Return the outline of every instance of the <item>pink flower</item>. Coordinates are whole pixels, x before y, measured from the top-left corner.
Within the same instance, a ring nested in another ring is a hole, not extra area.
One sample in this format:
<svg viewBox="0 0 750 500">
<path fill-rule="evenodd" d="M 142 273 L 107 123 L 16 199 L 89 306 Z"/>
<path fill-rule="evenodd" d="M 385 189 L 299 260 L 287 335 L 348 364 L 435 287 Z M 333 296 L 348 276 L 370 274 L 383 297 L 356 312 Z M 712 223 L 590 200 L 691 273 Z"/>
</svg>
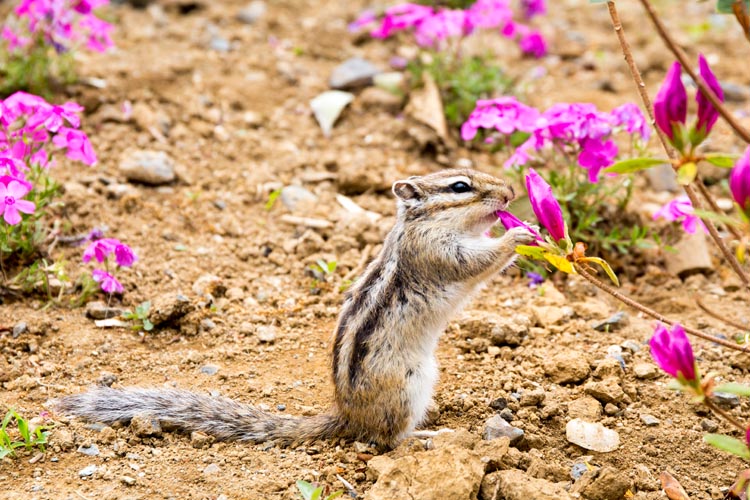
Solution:
<svg viewBox="0 0 750 500">
<path fill-rule="evenodd" d="M 82 257 L 82 261 L 85 263 L 89 262 L 92 258 L 101 263 L 105 261 L 108 257 L 110 255 L 115 252 L 116 247 L 121 244 L 118 239 L 104 238 L 92 242 L 85 250 Z"/>
<path fill-rule="evenodd" d="M 103 291 L 110 294 L 115 293 L 123 293 L 124 289 L 120 282 L 112 275 L 102 270 L 96 269 L 92 271 L 92 276 L 95 282 L 100 283 L 100 286 Z"/>
<path fill-rule="evenodd" d="M 549 232 L 555 242 L 566 238 L 566 230 L 561 208 L 553 194 L 550 186 L 534 169 L 530 169 L 526 176 L 526 186 L 530 202 L 533 210 L 538 220 Z"/>
<path fill-rule="evenodd" d="M 371 36 L 382 39 L 387 38 L 396 32 L 401 31 L 418 26 L 420 23 L 433 14 L 433 9 L 427 6 L 411 3 L 404 3 L 389 8 L 385 11 L 385 15 L 380 26 L 371 32 Z"/>
<path fill-rule="evenodd" d="M 497 211 L 496 214 L 505 228 L 506 230 L 515 227 L 524 227 L 535 236 L 538 241 L 544 241 L 540 234 L 530 226 L 519 219 L 511 213 L 506 211 Z M 536 245 L 536 243 L 532 243 L 532 245 Z"/>
<path fill-rule="evenodd" d="M 25 173 L 29 168 L 20 160 L 11 156 L 4 156 L 0 156 L 0 175 L 5 175 L 20 178 L 25 178 Z M 0 153 L 0 154 L 5 155 L 7 152 Z"/>
<path fill-rule="evenodd" d="M 84 110 L 84 107 L 74 102 L 68 102 L 62 105 L 48 105 L 45 101 L 44 106 L 39 106 L 34 114 L 27 121 L 26 126 L 33 129 L 42 124 L 49 132 L 58 132 L 61 127 L 63 127 L 66 121 L 75 129 L 80 128 L 80 119 L 78 114 Z"/>
<path fill-rule="evenodd" d="M 462 125 L 461 132 L 462 139 L 468 141 L 473 139 L 480 128 L 487 129 L 494 129 L 505 135 L 510 135 L 516 131 L 531 132 L 535 130 L 539 114 L 537 110 L 521 103 L 514 97 L 502 97 L 494 99 L 479 100 L 466 122 Z"/>
<path fill-rule="evenodd" d="M 374 10 L 368 9 L 360 14 L 355 20 L 348 25 L 348 32 L 357 32 L 361 29 L 373 23 L 377 22 L 377 16 Z"/>
<path fill-rule="evenodd" d="M 61 127 L 53 138 L 53 144 L 59 148 L 67 148 L 66 156 L 73 160 L 78 160 L 90 166 L 96 163 L 97 159 L 89 140 L 87 136 L 84 132 L 70 128 L 65 127 Z"/>
<path fill-rule="evenodd" d="M 471 32 L 472 28 L 467 21 L 467 16 L 463 10 L 443 9 L 437 13 L 424 19 L 417 27 L 415 37 L 418 44 L 424 47 L 432 47 L 449 38 L 461 37 Z"/>
<path fill-rule="evenodd" d="M 614 109 L 610 114 L 615 127 L 623 127 L 628 133 L 632 134 L 639 133 L 643 141 L 648 141 L 651 133 L 651 129 L 639 107 L 632 103 L 626 103 Z"/>
<path fill-rule="evenodd" d="M 717 119 L 719 114 L 707 97 L 706 98 L 699 90 L 696 94 L 696 100 L 698 105 L 696 129 L 703 137 L 709 134 Z M 704 56 L 699 53 L 699 70 L 701 77 L 722 103 L 724 100 L 724 96 L 723 91 L 716 77 L 711 70 Z"/>
<path fill-rule="evenodd" d="M 731 171 L 729 179 L 729 185 L 732 196 L 745 213 L 750 213 L 750 146 L 748 146 L 743 155 L 735 164 Z"/>
<path fill-rule="evenodd" d="M 21 37 L 16 34 L 12 29 L 6 26 L 2 31 L 1 37 L 8 42 L 8 50 L 12 52 L 19 48 L 23 48 L 27 46 L 31 43 L 30 39 L 26 37 Z"/>
<path fill-rule="evenodd" d="M 547 54 L 547 47 L 546 42 L 540 32 L 536 31 L 532 31 L 522 36 L 519 42 L 519 46 L 524 54 L 532 56 L 536 58 L 541 58 Z"/>
<path fill-rule="evenodd" d="M 92 15 L 88 15 L 80 20 L 79 25 L 82 29 L 88 31 L 87 46 L 90 49 L 99 52 L 104 52 L 114 45 L 110 35 L 113 28 L 111 24 L 104 21 Z"/>
<path fill-rule="evenodd" d="M 653 219 L 663 218 L 669 221 L 682 221 L 683 229 L 688 233 L 693 234 L 698 226 L 702 227 L 706 231 L 704 224 L 694 213 L 692 205 L 688 197 L 683 195 L 667 203 L 653 215 Z"/>
<path fill-rule="evenodd" d="M 597 183 L 600 170 L 612 164 L 614 159 L 618 153 L 618 148 L 613 140 L 607 140 L 606 142 L 601 139 L 588 139 L 583 142 L 582 149 L 579 155 L 578 161 L 581 166 L 588 169 L 589 181 L 593 183 Z"/>
<path fill-rule="evenodd" d="M 681 66 L 679 62 L 674 62 L 667 74 L 664 81 L 657 94 L 653 103 L 655 119 L 656 124 L 670 140 L 674 140 L 674 127 L 685 123 L 687 112 L 687 93 L 681 78 Z"/>
<path fill-rule="evenodd" d="M 34 203 L 30 201 L 21 199 L 31 190 L 31 184 L 17 180 L 11 180 L 6 184 L 0 182 L 0 209 L 3 213 L 3 217 L 6 223 L 10 225 L 16 225 L 22 220 L 19 212 L 30 214 L 34 213 L 35 209 Z"/>
<path fill-rule="evenodd" d="M 684 329 L 678 324 L 673 325 L 671 332 L 662 324 L 658 324 L 650 341 L 651 355 L 658 366 L 671 376 L 685 382 L 695 382 L 697 378 L 697 371 L 693 351 Z"/>
<path fill-rule="evenodd" d="M 114 249 L 115 260 L 118 266 L 127 267 L 131 267 L 137 259 L 137 257 L 129 246 L 121 243 L 116 245 Z"/>
<path fill-rule="evenodd" d="M 521 0 L 521 9 L 522 7 L 524 18 L 529 19 L 538 15 L 543 15 L 547 13 L 547 8 L 544 0 Z"/>
<path fill-rule="evenodd" d="M 487 29 L 501 28 L 512 21 L 513 14 L 511 9 L 507 0 L 477 0 L 467 11 L 468 21 L 473 27 Z"/>
</svg>

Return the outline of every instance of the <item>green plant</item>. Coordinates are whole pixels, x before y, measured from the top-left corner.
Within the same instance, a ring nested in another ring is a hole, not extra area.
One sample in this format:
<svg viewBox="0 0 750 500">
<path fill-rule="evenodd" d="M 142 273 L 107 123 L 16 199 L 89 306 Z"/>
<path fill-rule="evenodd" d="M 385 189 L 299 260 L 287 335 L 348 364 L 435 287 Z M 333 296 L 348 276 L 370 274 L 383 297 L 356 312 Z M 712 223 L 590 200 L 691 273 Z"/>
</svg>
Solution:
<svg viewBox="0 0 750 500">
<path fill-rule="evenodd" d="M 136 331 L 144 330 L 145 331 L 150 331 L 155 327 L 149 319 L 149 314 L 151 305 L 151 301 L 145 301 L 137 306 L 134 312 L 129 311 L 125 311 L 122 315 L 123 318 L 134 322 L 132 329 Z"/>
<path fill-rule="evenodd" d="M 0 460 L 8 455 L 15 456 L 15 448 L 25 447 L 28 451 L 37 446 L 41 452 L 45 452 L 45 448 L 49 426 L 39 426 L 31 430 L 28 420 L 24 419 L 14 410 L 10 409 L 6 414 L 0 425 Z M 8 428 L 12 420 L 15 420 L 16 430 L 14 433 Z M 14 437 L 13 434 L 17 434 L 20 440 Z"/>
<path fill-rule="evenodd" d="M 304 500 L 332 500 L 343 495 L 344 491 L 342 490 L 327 494 L 329 489 L 327 486 L 317 486 L 306 481 L 302 480 L 299 480 L 295 483 Z M 323 496 L 325 493 L 328 496 Z"/>
</svg>

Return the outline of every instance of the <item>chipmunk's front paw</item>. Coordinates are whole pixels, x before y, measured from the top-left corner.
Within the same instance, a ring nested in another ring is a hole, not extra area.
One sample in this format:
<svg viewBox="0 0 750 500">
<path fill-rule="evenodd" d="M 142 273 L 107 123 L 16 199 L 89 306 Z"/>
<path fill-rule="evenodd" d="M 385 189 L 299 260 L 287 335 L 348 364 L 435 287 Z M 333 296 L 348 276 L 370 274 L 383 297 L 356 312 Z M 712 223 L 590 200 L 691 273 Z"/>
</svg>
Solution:
<svg viewBox="0 0 750 500">
<path fill-rule="evenodd" d="M 530 230 L 522 226 L 513 227 L 506 232 L 506 237 L 512 238 L 514 245 L 528 245 L 536 241 L 539 235 L 537 226 L 529 225 Z"/>
</svg>

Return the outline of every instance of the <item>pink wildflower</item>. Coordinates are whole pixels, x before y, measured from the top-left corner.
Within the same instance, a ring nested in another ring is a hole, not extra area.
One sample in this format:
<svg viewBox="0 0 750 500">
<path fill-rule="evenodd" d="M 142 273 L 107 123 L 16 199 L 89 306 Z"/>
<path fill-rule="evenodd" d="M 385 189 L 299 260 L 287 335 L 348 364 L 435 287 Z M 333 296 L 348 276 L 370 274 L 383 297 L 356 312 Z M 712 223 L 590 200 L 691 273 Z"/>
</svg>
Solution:
<svg viewBox="0 0 750 500">
<path fill-rule="evenodd" d="M 88 165 L 92 165 L 96 163 L 97 159 L 96 155 L 87 136 L 84 132 L 70 128 L 62 127 L 58 130 L 58 134 L 53 137 L 53 144 L 59 148 L 67 148 L 66 156 L 73 160 L 78 160 Z"/>
<path fill-rule="evenodd" d="M 524 54 L 529 55 L 535 58 L 543 58 L 547 53 L 547 46 L 544 38 L 539 31 L 530 31 L 529 33 L 522 35 L 522 36 L 519 42 L 519 46 Z"/>
<path fill-rule="evenodd" d="M 706 230 L 704 224 L 695 214 L 691 203 L 687 195 L 682 195 L 667 203 L 653 215 L 653 219 L 663 218 L 671 222 L 675 221 L 682 222 L 683 228 L 686 232 L 691 234 L 695 232 L 697 227 L 699 226 Z"/>
<path fill-rule="evenodd" d="M 120 244 L 120 240 L 109 238 L 103 238 L 93 242 L 85 249 L 81 260 L 85 263 L 89 262 L 92 258 L 101 263 L 105 261 L 115 250 L 116 247 Z"/>
<path fill-rule="evenodd" d="M 521 0 L 521 5 L 523 12 L 524 18 L 529 19 L 538 15 L 543 15 L 547 13 L 547 8 L 544 0 Z"/>
<path fill-rule="evenodd" d="M 433 47 L 450 38 L 455 38 L 463 36 L 471 32 L 472 28 L 468 22 L 466 14 L 463 10 L 443 9 L 437 13 L 426 18 L 417 26 L 415 36 L 417 42 L 420 46 L 427 47 Z"/>
<path fill-rule="evenodd" d="M 14 179 L 6 183 L 0 183 L 0 210 L 6 223 L 10 225 L 15 225 L 22 221 L 20 213 L 30 214 L 34 213 L 35 209 L 34 203 L 30 201 L 21 199 L 30 191 L 31 187 L 29 183 L 24 182 Z"/>
<path fill-rule="evenodd" d="M 696 100 L 698 105 L 697 116 L 698 114 L 697 122 L 695 127 L 698 132 L 704 136 L 709 134 L 711 130 L 718 118 L 719 114 L 707 97 L 706 97 L 698 90 L 696 94 Z M 720 102 L 724 102 L 724 96 L 722 88 L 713 72 L 711 70 L 704 56 L 699 53 L 699 71 L 701 76 L 705 82 L 718 98 Z"/>
<path fill-rule="evenodd" d="M 460 130 L 463 140 L 472 140 L 476 135 L 479 129 L 493 129 L 505 135 L 510 135 L 516 131 L 531 132 L 535 130 L 540 113 L 535 109 L 521 103 L 514 97 L 502 97 L 494 99 L 478 100 L 476 106 Z"/>
<path fill-rule="evenodd" d="M 92 276 L 95 282 L 100 283 L 100 286 L 103 291 L 110 294 L 115 293 L 123 293 L 124 289 L 121 283 L 112 275 L 103 270 L 96 269 L 92 271 Z"/>
<path fill-rule="evenodd" d="M 604 141 L 601 139 L 586 139 L 582 144 L 582 148 L 578 158 L 578 163 L 588 170 L 589 181 L 592 183 L 597 183 L 600 170 L 611 165 L 618 152 L 618 148 L 613 140 Z"/>
<path fill-rule="evenodd" d="M 502 28 L 512 20 L 513 13 L 507 0 L 478 0 L 467 10 L 468 22 L 474 27 L 486 29 Z"/>
<path fill-rule="evenodd" d="M 639 107 L 633 103 L 626 103 L 614 109 L 610 114 L 614 125 L 615 126 L 623 127 L 628 133 L 633 134 L 638 133 L 643 141 L 648 141 L 651 133 L 651 129 Z"/>
<path fill-rule="evenodd" d="M 693 351 L 684 329 L 679 324 L 675 324 L 670 332 L 663 324 L 658 324 L 650 341 L 651 354 L 654 360 L 659 367 L 673 377 L 685 382 L 695 382 L 697 378 L 697 371 Z"/>
<path fill-rule="evenodd" d="M 121 243 L 119 243 L 114 249 L 115 260 L 118 265 L 124 267 L 131 267 L 137 259 L 137 257 L 129 246 Z"/>
</svg>

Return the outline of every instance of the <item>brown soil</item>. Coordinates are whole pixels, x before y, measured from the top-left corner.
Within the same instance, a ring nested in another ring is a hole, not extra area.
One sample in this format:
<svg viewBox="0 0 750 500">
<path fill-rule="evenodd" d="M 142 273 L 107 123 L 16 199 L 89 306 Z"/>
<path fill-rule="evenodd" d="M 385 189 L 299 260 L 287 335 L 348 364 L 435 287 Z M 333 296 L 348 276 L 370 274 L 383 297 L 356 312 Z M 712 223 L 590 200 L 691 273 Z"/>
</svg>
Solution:
<svg viewBox="0 0 750 500">
<path fill-rule="evenodd" d="M 64 217 L 72 234 L 107 225 L 110 235 L 133 245 L 141 260 L 123 276 L 126 307 L 180 292 L 200 306 L 177 326 L 162 327 L 142 338 L 126 329 L 97 329 L 81 309 L 45 308 L 39 299 L 7 300 L 0 308 L 0 327 L 26 322 L 30 330 L 15 338 L 7 331 L 0 334 L 1 403 L 29 417 L 39 414 L 48 399 L 80 391 L 110 373 L 118 386 L 174 386 L 223 395 L 290 414 L 313 414 L 325 410 L 330 400 L 329 351 L 343 277 L 373 253 L 393 220 L 394 204 L 387 190 L 392 180 L 453 165 L 460 158 L 470 158 L 478 168 L 501 175 L 502 158 L 454 147 L 435 155 L 427 130 L 378 103 L 359 98 L 345 111 L 330 139 L 324 138 L 309 111 L 308 101 L 326 88 L 330 71 L 349 56 L 360 55 L 384 66 L 399 47 L 396 41 L 355 43 L 345 26 L 366 4 L 331 0 L 276 0 L 256 24 L 246 25 L 234 19 L 245 1 L 163 2 L 163 9 L 112 8 L 117 21 L 116 51 L 108 55 L 81 54 L 82 75 L 106 79 L 105 90 L 76 86 L 72 97 L 84 103 L 89 114 L 83 121 L 101 161 L 93 169 L 63 164 L 56 173 L 66 184 Z M 513 465 L 524 470 L 537 459 L 566 472 L 584 454 L 592 466 L 610 466 L 631 480 L 635 498 L 662 498 L 656 477 L 666 469 L 679 479 L 692 499 L 718 499 L 744 464 L 703 444 L 701 421 L 711 417 L 665 387 L 668 378 L 636 379 L 632 367 L 651 360 L 646 344 L 654 323 L 631 312 L 628 325 L 613 332 L 597 332 L 590 326 L 621 307 L 576 277 L 532 291 L 515 272 L 495 278 L 444 335 L 438 353 L 442 376 L 435 396 L 441 413 L 433 428 L 465 429 L 480 436 L 494 399 L 506 398 L 515 414 L 513 424 L 526 431 Z M 318 480 L 339 490 L 338 473 L 363 495 L 372 485 L 352 443 L 318 443 L 293 449 L 234 443 L 216 443 L 204 448 L 193 448 L 189 436 L 165 432 L 162 437 L 138 438 L 127 426 L 104 432 L 86 423 L 57 417 L 49 451 L 41 460 L 30 463 L 33 453 L 0 461 L 0 498 L 130 498 L 298 498 L 294 484 L 297 479 Z M 514 46 L 502 45 L 501 64 L 520 81 L 531 104 L 543 107 L 558 101 L 591 101 L 606 110 L 636 97 L 603 6 L 571 1 L 553 4 L 544 29 L 551 35 L 553 56 L 539 62 L 520 59 Z M 555 385 L 545 373 L 545 361 L 556 353 L 573 353 L 605 371 L 608 348 L 628 341 L 641 348 L 635 353 L 623 348 L 626 369 L 619 382 L 625 394 L 599 421 L 620 434 L 621 448 L 609 453 L 588 452 L 565 441 L 570 402 L 583 397 L 585 383 L 598 381 L 596 374 L 577 384 Z M 652 266 L 622 288 L 662 311 L 711 333 L 737 334 L 699 312 L 689 295 L 699 290 L 711 306 L 727 317 L 746 319 L 746 297 L 732 287 L 725 268 L 716 261 L 716 272 L 681 281 Z M 683 40 L 718 58 L 715 68 L 725 79 L 746 86 L 750 78 L 746 45 L 730 17 L 726 29 L 698 30 L 711 3 L 684 2 L 671 16 L 673 27 L 696 34 Z M 139 149 L 166 151 L 179 166 L 179 181 L 161 189 L 134 185 L 121 197 L 111 185 L 127 184 L 117 168 L 122 154 Z M 634 4 L 622 3 L 621 13 L 650 87 L 654 88 L 670 61 Z M 270 211 L 263 208 L 271 190 L 300 183 L 320 198 L 299 215 L 334 221 L 331 228 L 312 229 L 282 221 L 288 210 L 278 201 Z M 492 346 L 472 318 L 486 313 L 515 318 L 526 314 L 532 324 L 519 346 Z M 702 342 L 696 342 L 702 369 L 736 381 L 748 380 L 747 359 Z M 364 208 L 385 215 L 376 223 L 345 215 L 334 197 L 342 192 Z M 193 283 L 207 273 L 221 279 L 213 306 L 201 305 Z M 316 283 L 307 269 L 319 258 L 339 263 L 329 283 Z M 541 404 L 521 407 L 510 395 L 542 387 L 547 395 Z M 75 276 L 81 249 L 56 249 Z M 212 32 L 232 42 L 228 53 L 209 49 Z M 731 134 L 720 124 L 713 142 L 717 149 L 732 142 Z M 275 342 L 260 343 L 257 332 L 264 327 L 275 327 Z M 94 442 L 100 455 L 86 456 L 75 449 Z M 91 478 L 81 479 L 78 471 L 92 464 L 99 468 Z M 133 117 L 125 120 L 121 110 L 125 100 L 133 104 Z M 647 428 L 640 415 L 655 415 L 660 424 Z M 750 407 L 745 401 L 732 414 L 748 418 Z M 533 67 L 547 67 L 546 77 L 533 79 Z M 666 200 L 648 191 L 640 201 Z M 206 365 L 219 368 L 213 376 L 201 372 Z M 397 455 L 413 453 L 414 446 L 403 445 Z"/>
</svg>

